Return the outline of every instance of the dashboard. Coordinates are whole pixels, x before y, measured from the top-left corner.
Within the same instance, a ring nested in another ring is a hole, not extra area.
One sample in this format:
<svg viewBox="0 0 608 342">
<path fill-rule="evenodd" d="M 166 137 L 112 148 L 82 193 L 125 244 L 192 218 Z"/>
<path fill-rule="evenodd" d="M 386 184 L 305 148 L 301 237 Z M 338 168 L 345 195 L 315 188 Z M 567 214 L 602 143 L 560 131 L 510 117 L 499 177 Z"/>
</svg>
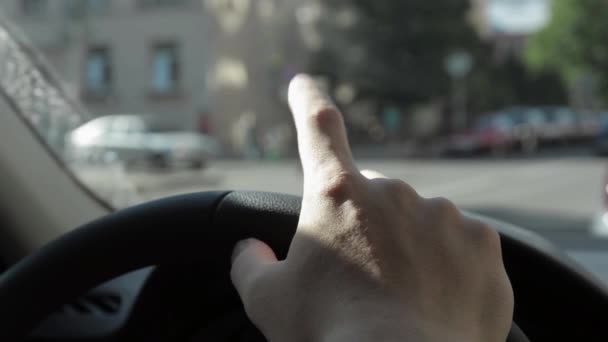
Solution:
<svg viewBox="0 0 608 342">
<path fill-rule="evenodd" d="M 167 265 L 143 268 L 118 277 L 92 289 L 73 302 L 66 304 L 45 319 L 31 334 L 26 341 L 30 342 L 73 341 L 100 341 L 104 342 L 125 341 L 220 341 L 250 342 L 265 341 L 263 336 L 246 317 L 233 287 L 229 285 L 229 275 L 202 265 L 194 264 Z"/>
<path fill-rule="evenodd" d="M 155 267 L 148 267 L 121 276 L 96 287 L 80 297 L 76 301 L 66 304 L 44 320 L 36 330 L 32 333 L 27 341 L 78 340 L 111 340 L 118 336 L 127 323 L 136 305 L 138 299 L 147 281 L 154 272 Z"/>
</svg>

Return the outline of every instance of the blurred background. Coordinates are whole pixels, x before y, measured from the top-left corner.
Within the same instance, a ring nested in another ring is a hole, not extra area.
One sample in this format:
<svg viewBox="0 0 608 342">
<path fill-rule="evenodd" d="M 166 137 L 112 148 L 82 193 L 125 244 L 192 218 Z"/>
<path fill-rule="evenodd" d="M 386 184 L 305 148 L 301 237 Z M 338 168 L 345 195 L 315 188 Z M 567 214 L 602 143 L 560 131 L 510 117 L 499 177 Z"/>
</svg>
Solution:
<svg viewBox="0 0 608 342">
<path fill-rule="evenodd" d="M 598 13 L 608 13 L 608 2 L 598 0 L 166 0 L 4 0 L 0 5 L 3 25 L 2 40 L 19 48 L 10 56 L 5 48 L 0 76 L 2 92 L 87 188 L 116 208 L 172 194 L 213 189 L 241 189 L 301 193 L 302 182 L 294 131 L 286 100 L 287 83 L 299 71 L 314 74 L 343 110 L 351 144 L 361 165 L 406 180 L 426 196 L 447 196 L 463 208 L 512 222 L 535 231 L 568 248 L 582 251 L 605 244 L 601 237 L 608 235 L 607 194 L 604 156 L 608 151 L 608 20 Z"/>
</svg>

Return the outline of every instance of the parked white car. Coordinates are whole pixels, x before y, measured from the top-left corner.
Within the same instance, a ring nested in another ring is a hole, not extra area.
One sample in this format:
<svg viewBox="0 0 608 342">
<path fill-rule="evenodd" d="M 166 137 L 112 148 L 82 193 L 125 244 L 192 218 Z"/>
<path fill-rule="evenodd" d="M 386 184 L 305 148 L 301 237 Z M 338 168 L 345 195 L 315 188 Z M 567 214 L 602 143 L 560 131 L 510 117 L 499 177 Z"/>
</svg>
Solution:
<svg viewBox="0 0 608 342">
<path fill-rule="evenodd" d="M 118 160 L 123 162 L 128 166 L 143 165 L 164 168 L 175 168 L 179 167 L 198 168 L 204 167 L 210 158 L 218 154 L 219 145 L 214 138 L 193 132 L 186 131 L 157 116 L 149 115 L 111 115 L 97 118 L 86 123 L 69 133 L 66 138 L 66 153 L 69 159 L 76 162 L 84 162 L 95 163 L 110 160 Z"/>
</svg>

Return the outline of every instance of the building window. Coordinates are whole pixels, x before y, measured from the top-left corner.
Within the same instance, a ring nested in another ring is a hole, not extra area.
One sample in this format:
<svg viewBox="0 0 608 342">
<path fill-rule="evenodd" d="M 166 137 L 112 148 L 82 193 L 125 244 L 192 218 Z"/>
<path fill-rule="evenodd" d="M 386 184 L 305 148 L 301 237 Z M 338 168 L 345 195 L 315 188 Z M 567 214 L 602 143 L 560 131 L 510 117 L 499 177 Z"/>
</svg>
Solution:
<svg viewBox="0 0 608 342">
<path fill-rule="evenodd" d="M 29 16 L 39 16 L 43 15 L 47 12 L 48 8 L 48 0 L 21 0 L 23 14 Z"/>
<path fill-rule="evenodd" d="M 71 0 L 65 2 L 65 13 L 70 19 L 83 20 L 85 17 L 90 16 L 108 14 L 111 8 L 112 0 Z"/>
<path fill-rule="evenodd" d="M 154 93 L 163 94 L 176 92 L 179 83 L 180 75 L 180 66 L 177 45 L 173 43 L 156 44 L 153 48 L 152 63 L 152 89 Z"/>
<path fill-rule="evenodd" d="M 137 0 L 137 6 L 140 8 L 147 8 L 168 7 L 178 7 L 187 5 L 192 1 L 190 0 Z"/>
<path fill-rule="evenodd" d="M 85 3 L 87 13 L 96 14 L 100 14 L 105 13 L 109 10 L 110 6 L 110 1 L 112 0 L 86 0 Z"/>
<path fill-rule="evenodd" d="M 85 67 L 85 89 L 87 94 L 96 96 L 107 95 L 111 88 L 112 76 L 112 70 L 110 58 L 109 48 L 104 46 L 105 47 L 94 47 L 89 49 L 87 56 Z"/>
</svg>

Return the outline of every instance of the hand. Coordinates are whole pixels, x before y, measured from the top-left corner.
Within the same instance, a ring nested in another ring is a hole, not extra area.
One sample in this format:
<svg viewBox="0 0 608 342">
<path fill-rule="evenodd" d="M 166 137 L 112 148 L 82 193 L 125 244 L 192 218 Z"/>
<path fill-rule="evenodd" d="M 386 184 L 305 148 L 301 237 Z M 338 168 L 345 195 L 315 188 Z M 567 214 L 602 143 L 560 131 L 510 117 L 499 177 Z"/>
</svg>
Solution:
<svg viewBox="0 0 608 342">
<path fill-rule="evenodd" d="M 451 202 L 443 198 L 423 199 L 407 184 L 370 171 L 359 172 L 352 159 L 341 114 L 310 77 L 301 75 L 292 80 L 289 91 L 289 101 L 295 119 L 304 177 L 303 203 L 297 231 L 286 259 L 279 262 L 268 245 L 256 240 L 245 240 L 235 246 L 231 276 L 244 304 L 248 316 L 271 342 L 293 341 L 505 341 L 512 322 L 513 294 L 502 260 L 499 236 L 494 230 L 477 221 L 465 218 Z"/>
</svg>

